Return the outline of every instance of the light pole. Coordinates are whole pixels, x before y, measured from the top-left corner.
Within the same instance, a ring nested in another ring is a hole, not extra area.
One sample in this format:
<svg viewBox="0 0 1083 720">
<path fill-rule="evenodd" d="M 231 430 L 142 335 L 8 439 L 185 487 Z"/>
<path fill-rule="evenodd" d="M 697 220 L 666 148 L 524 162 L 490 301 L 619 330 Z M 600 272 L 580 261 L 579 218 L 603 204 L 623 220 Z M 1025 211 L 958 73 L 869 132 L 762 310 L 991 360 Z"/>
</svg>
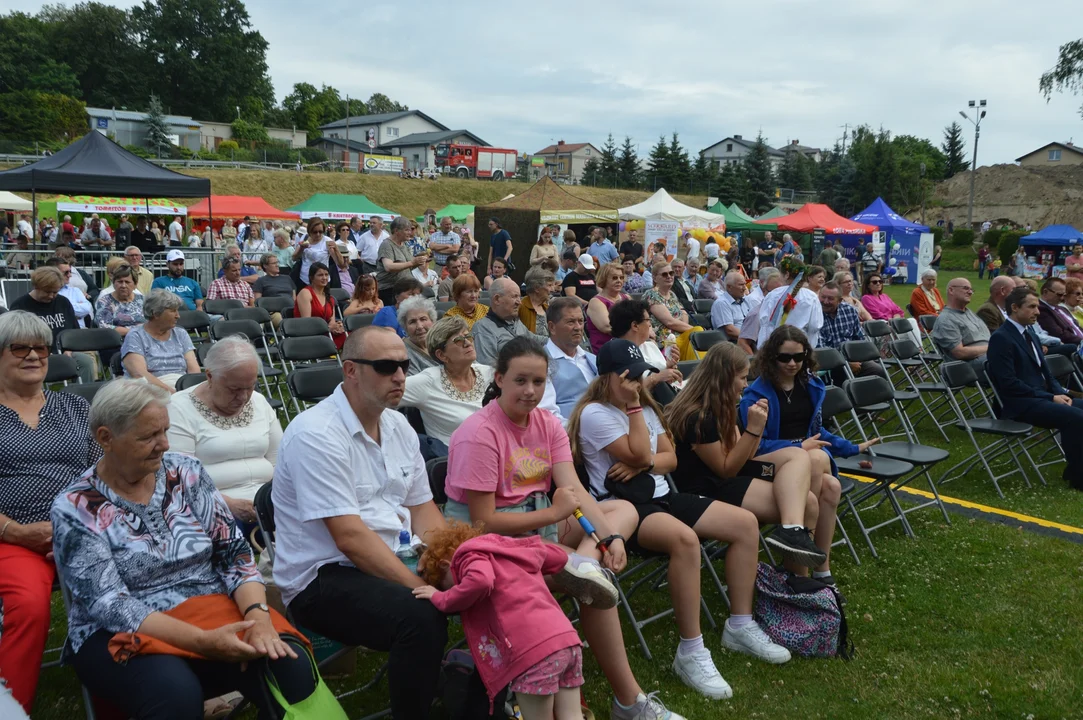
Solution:
<svg viewBox="0 0 1083 720">
<path fill-rule="evenodd" d="M 960 115 L 965 119 L 971 122 L 975 126 L 974 141 L 974 145 L 970 183 L 967 222 L 969 228 L 973 230 L 973 210 L 975 190 L 975 180 L 977 165 L 977 150 L 980 133 L 980 126 L 982 119 L 986 116 L 986 112 L 985 108 L 987 104 L 986 100 L 975 101 L 971 99 L 968 104 L 975 116 L 973 120 L 964 111 L 960 111 Z"/>
</svg>

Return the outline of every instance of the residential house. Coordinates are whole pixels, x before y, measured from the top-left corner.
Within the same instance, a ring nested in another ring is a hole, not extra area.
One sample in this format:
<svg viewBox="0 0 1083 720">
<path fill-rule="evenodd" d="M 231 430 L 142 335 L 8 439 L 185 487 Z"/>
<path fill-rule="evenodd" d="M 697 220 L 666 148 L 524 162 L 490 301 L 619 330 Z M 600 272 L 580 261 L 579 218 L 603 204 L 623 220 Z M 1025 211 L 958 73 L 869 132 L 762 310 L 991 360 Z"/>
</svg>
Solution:
<svg viewBox="0 0 1083 720">
<path fill-rule="evenodd" d="M 357 141 L 367 145 L 369 140 L 373 140 L 376 147 L 390 147 L 401 138 L 414 134 L 451 130 L 419 110 L 414 110 L 348 117 L 325 124 L 319 128 L 324 138 Z"/>
<path fill-rule="evenodd" d="M 1063 143 L 1053 141 L 1016 159 L 1016 162 L 1025 167 L 1053 167 L 1063 165 L 1078 165 L 1083 164 L 1083 148 L 1075 146 L 1071 141 Z"/>
<path fill-rule="evenodd" d="M 112 136 L 117 143 L 123 146 L 133 145 L 145 148 L 147 131 L 146 122 L 147 113 L 109 108 L 86 107 L 89 127 L 105 135 Z M 169 128 L 171 142 L 176 146 L 186 148 L 194 152 L 201 148 L 201 123 L 188 116 L 165 115 L 164 119 Z"/>
<path fill-rule="evenodd" d="M 755 144 L 755 140 L 746 140 L 740 134 L 726 138 L 700 151 L 700 156 L 705 158 L 717 173 L 722 165 L 732 164 L 742 164 Z M 780 150 L 767 146 L 767 152 L 773 171 L 777 171 L 783 160 L 783 154 Z"/>
<path fill-rule="evenodd" d="M 206 150 L 217 150 L 221 142 L 232 139 L 232 128 L 230 123 L 211 121 L 199 121 L 201 128 L 201 147 Z M 307 145 L 307 131 L 294 128 L 276 128 L 266 127 L 266 131 L 271 140 L 282 142 L 292 149 L 302 148 Z"/>
<path fill-rule="evenodd" d="M 822 158 L 822 149 L 801 145 L 799 140 L 792 140 L 788 146 L 779 149 L 784 154 L 788 147 L 795 151 L 816 162 L 820 162 Z"/>
<path fill-rule="evenodd" d="M 567 143 L 563 140 L 559 140 L 555 145 L 548 146 L 534 153 L 534 157 L 544 157 L 546 174 L 555 179 L 560 179 L 577 184 L 584 182 L 583 175 L 583 169 L 587 162 L 593 158 L 600 161 L 601 153 L 598 149 L 590 143 Z"/>
</svg>

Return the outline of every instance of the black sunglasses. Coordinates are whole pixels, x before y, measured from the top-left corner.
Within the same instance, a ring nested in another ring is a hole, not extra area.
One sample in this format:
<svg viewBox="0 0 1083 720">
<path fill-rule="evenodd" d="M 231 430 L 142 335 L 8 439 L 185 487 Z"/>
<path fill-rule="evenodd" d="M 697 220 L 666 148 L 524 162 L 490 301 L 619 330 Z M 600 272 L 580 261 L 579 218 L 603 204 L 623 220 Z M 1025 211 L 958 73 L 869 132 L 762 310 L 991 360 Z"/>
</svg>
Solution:
<svg viewBox="0 0 1083 720">
<path fill-rule="evenodd" d="M 799 364 L 804 362 L 806 358 L 806 353 L 802 352 L 803 353 L 778 353 L 776 358 L 778 363 L 785 364 L 792 362 Z"/>
<path fill-rule="evenodd" d="M 382 359 L 372 360 L 356 358 L 344 358 L 343 362 L 351 362 L 371 366 L 377 374 L 384 376 L 393 376 L 400 368 L 404 374 L 408 372 L 410 365 L 410 359 L 402 360 Z"/>
</svg>

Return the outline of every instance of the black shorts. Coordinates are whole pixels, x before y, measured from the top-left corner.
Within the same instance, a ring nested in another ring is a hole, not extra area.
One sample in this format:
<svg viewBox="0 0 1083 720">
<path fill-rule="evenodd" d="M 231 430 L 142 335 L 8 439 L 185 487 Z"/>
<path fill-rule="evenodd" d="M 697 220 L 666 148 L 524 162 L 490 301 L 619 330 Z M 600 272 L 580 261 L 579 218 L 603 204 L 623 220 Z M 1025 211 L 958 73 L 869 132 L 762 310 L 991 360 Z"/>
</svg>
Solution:
<svg viewBox="0 0 1083 720">
<path fill-rule="evenodd" d="M 655 513 L 668 513 L 692 529 L 714 500 L 704 496 L 688 493 L 676 493 L 672 492 L 665 496 L 654 499 L 650 502 L 638 504 L 632 503 L 638 514 L 638 522 L 636 530 L 628 540 L 629 549 L 643 553 L 652 553 L 638 544 L 639 527 L 644 519 Z"/>
</svg>

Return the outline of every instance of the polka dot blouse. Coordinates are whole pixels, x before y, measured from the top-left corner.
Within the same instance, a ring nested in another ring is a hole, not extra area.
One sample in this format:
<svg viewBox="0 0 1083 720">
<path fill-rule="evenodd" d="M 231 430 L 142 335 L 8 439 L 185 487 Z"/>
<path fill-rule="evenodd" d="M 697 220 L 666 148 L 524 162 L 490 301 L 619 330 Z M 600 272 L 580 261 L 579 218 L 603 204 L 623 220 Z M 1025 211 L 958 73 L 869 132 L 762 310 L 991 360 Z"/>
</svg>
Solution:
<svg viewBox="0 0 1083 720">
<path fill-rule="evenodd" d="M 85 399 L 70 393 L 45 391 L 45 405 L 40 413 L 38 426 L 35 430 L 24 424 L 17 413 L 6 406 L 0 405 L 0 485 L 0 513 L 21 524 L 49 521 L 51 505 L 55 497 L 101 457 L 101 450 L 89 433 L 89 405 Z"/>
</svg>

